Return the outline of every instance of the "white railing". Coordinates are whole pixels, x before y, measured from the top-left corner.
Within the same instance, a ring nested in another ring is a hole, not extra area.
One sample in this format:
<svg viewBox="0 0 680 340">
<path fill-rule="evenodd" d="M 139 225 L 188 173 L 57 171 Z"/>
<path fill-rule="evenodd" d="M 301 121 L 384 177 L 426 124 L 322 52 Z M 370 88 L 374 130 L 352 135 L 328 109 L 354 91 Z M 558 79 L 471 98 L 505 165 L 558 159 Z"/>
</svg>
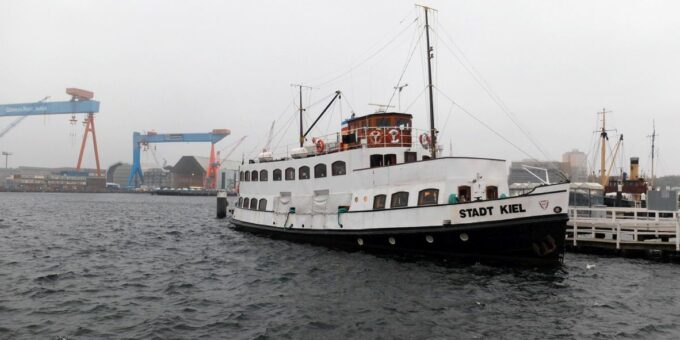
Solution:
<svg viewBox="0 0 680 340">
<path fill-rule="evenodd" d="M 569 207 L 569 213 L 570 219 L 567 231 L 567 240 L 577 247 L 579 241 L 615 244 L 616 248 L 621 250 L 622 246 L 633 247 L 659 248 L 659 246 L 671 247 L 680 252 L 680 215 L 678 211 L 654 211 L 643 208 L 609 208 Z"/>
<path fill-rule="evenodd" d="M 408 147 L 414 150 L 426 150 L 420 142 L 421 135 L 429 135 L 427 130 L 416 129 L 409 127 L 362 127 L 355 129 L 326 135 L 316 136 L 307 136 L 304 146 L 307 150 L 308 154 L 315 155 L 325 154 L 365 147 L 373 148 L 376 147 Z M 281 146 L 271 151 L 274 159 L 290 158 L 293 150 L 299 149 L 299 144 L 293 143 Z M 351 143 L 342 143 L 342 135 L 355 135 L 355 141 Z M 427 140 L 424 136 L 422 141 L 427 142 Z M 324 144 L 321 148 L 319 144 Z"/>
</svg>

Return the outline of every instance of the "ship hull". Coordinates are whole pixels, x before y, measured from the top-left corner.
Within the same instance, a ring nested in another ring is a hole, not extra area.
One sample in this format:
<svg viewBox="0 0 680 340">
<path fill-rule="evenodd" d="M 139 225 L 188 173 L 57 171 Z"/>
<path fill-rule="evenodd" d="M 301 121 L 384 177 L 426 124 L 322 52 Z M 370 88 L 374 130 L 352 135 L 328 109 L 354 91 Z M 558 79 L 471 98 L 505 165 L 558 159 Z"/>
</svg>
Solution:
<svg viewBox="0 0 680 340">
<path fill-rule="evenodd" d="M 273 227 L 231 219 L 231 228 L 274 238 L 307 243 L 355 251 L 360 250 L 371 252 L 403 254 L 416 254 L 440 258 L 449 258 L 470 259 L 475 261 L 513 263 L 519 265 L 553 265 L 561 263 L 564 254 L 566 223 L 569 217 L 565 214 L 556 214 L 498 221 L 438 226 L 423 226 L 354 230 L 319 230 Z"/>
</svg>

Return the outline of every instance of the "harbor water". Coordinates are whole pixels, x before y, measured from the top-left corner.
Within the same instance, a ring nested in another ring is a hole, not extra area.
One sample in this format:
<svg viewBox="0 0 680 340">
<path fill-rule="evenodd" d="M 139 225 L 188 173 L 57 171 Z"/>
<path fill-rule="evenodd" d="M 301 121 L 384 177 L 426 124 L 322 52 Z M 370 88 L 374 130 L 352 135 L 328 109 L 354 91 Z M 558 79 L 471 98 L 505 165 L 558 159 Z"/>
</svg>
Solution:
<svg viewBox="0 0 680 340">
<path fill-rule="evenodd" d="M 228 229 L 226 220 L 215 220 L 215 197 L 175 197 L 134 194 L 72 194 L 0 193 L 0 339 L 419 339 L 492 338 L 522 339 L 645 338 L 679 338 L 680 330 L 680 265 L 636 259 L 567 254 L 563 266 L 554 269 L 506 268 L 347 252 L 268 239 Z"/>
</svg>

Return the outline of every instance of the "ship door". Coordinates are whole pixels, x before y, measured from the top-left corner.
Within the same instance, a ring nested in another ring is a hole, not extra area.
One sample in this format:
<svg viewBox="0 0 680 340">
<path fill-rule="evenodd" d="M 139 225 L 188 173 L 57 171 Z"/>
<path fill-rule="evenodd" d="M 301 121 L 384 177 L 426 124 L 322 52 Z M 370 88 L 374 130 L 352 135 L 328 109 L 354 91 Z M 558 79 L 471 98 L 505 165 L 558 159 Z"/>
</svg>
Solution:
<svg viewBox="0 0 680 340">
<path fill-rule="evenodd" d="M 313 228 L 326 228 L 326 217 L 329 195 L 329 190 L 315 190 L 312 202 L 312 222 Z"/>
</svg>

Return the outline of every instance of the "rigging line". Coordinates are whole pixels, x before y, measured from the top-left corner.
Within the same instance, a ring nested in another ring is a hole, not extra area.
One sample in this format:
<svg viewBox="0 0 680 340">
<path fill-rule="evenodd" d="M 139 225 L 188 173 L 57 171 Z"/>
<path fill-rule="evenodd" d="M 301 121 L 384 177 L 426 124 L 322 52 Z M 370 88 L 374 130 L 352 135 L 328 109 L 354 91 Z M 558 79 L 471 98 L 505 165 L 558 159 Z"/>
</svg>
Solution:
<svg viewBox="0 0 680 340">
<path fill-rule="evenodd" d="M 451 52 L 454 57 L 472 77 L 475 81 L 506 115 L 521 132 L 546 159 L 549 159 L 546 153 L 538 144 L 525 128 L 523 128 L 513 113 L 494 91 L 491 88 L 478 71 L 474 67 L 470 61 L 465 56 L 464 52 L 459 48 L 458 49 L 465 61 L 458 56 L 449 45 L 445 43 L 440 35 L 433 29 L 433 33 L 441 40 L 443 45 Z M 457 46 L 450 37 L 452 44 L 457 47 Z"/>
<path fill-rule="evenodd" d="M 408 112 L 412 105 L 414 105 L 426 91 L 428 87 L 426 86 L 423 87 L 423 88 L 413 101 L 406 107 L 405 112 Z"/>
<path fill-rule="evenodd" d="M 371 53 L 373 49 L 386 39 L 392 36 L 392 32 L 399 28 L 409 16 L 412 16 L 415 8 L 408 11 L 397 24 L 390 31 L 383 34 L 381 38 L 377 39 L 375 43 L 360 54 L 355 57 L 359 59 Z M 311 78 L 309 82 L 312 83 L 320 82 L 322 80 L 332 75 L 345 69 L 346 68 L 342 67 L 330 72 L 326 72 L 325 74 L 321 75 Z M 350 68 L 352 68 L 351 64 L 349 64 Z"/>
<path fill-rule="evenodd" d="M 418 46 L 418 44 L 422 38 L 424 30 L 423 32 L 422 30 L 420 34 L 419 34 L 417 39 L 413 45 L 413 47 L 408 57 L 405 65 L 395 87 L 389 100 L 387 104 L 388 108 L 389 107 L 396 94 L 403 78 L 409 66 L 413 56 Z"/>
<path fill-rule="evenodd" d="M 416 22 L 419 20 L 416 18 L 393 38 L 384 45 L 374 53 L 370 55 L 370 56 L 359 63 L 353 66 L 346 71 L 335 77 L 327 81 L 317 84 L 312 87 L 322 87 L 342 78 L 367 62 L 379 54 L 395 41 L 405 32 Z"/>
<path fill-rule="evenodd" d="M 485 123 L 470 112 L 458 104 L 452 99 L 440 90 L 439 88 L 435 87 L 436 90 L 443 96 L 469 116 L 485 127 L 497 136 L 527 156 L 532 160 L 537 161 L 534 157 L 519 147 L 503 136 L 498 132 L 492 128 L 492 127 Z"/>
</svg>

